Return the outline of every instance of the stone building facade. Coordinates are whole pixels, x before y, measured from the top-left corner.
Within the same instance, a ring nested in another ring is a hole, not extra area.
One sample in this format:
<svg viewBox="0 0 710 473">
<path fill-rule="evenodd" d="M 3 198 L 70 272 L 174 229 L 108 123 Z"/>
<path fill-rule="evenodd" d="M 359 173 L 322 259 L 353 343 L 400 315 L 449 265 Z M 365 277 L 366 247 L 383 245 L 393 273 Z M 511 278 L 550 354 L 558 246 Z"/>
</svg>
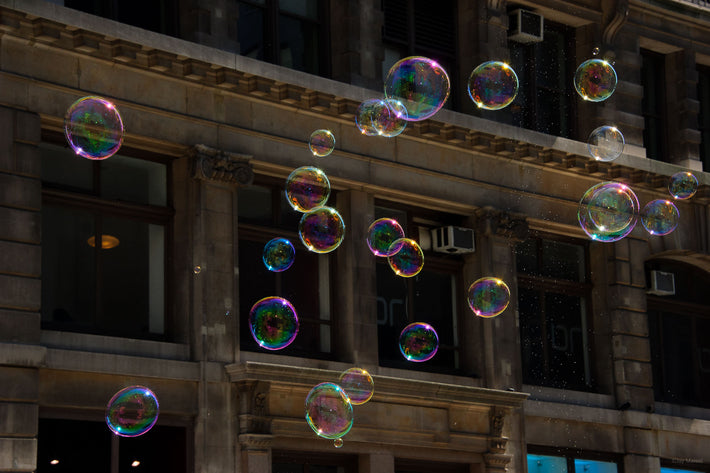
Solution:
<svg viewBox="0 0 710 473">
<path fill-rule="evenodd" d="M 0 0 L 0 425 L 0 471 L 357 472 L 615 472 L 710 471 L 710 297 L 710 210 L 710 4 L 702 0 L 469 0 L 430 2 L 378 0 L 282 1 L 193 0 L 142 2 Z M 445 109 L 393 139 L 363 136 L 353 123 L 361 101 L 382 96 L 383 72 L 398 58 L 413 54 L 430 55 L 449 67 L 453 92 Z M 667 197 L 668 177 L 692 169 L 701 184 L 697 195 L 679 202 L 680 226 L 668 236 L 651 236 L 640 226 L 616 244 L 591 241 L 577 225 L 578 200 L 590 186 L 609 179 L 631 185 L 642 204 Z M 333 185 L 330 200 L 346 221 L 346 238 L 335 252 L 319 256 L 297 248 L 296 265 L 282 275 L 269 275 L 260 264 L 260 247 L 274 236 L 297 238 L 298 217 L 285 203 L 282 186 L 293 168 L 306 165 L 322 167 Z M 354 366 L 369 370 L 375 381 L 374 399 L 355 409 L 355 422 L 341 450 L 314 434 L 304 420 L 304 399 L 311 388 Z M 120 154 L 100 163 L 72 155 L 63 138 L 64 113 L 75 100 L 92 94 L 112 99 L 123 116 L 126 133 Z M 364 242 L 372 220 L 395 216 L 425 250 L 425 268 L 416 279 L 397 279 Z M 160 399 L 161 415 L 151 432 L 134 440 L 111 436 L 103 423 L 105 404 L 116 391 L 128 385 L 148 385 Z M 300 310 L 301 330 L 294 345 L 280 352 L 260 350 L 245 325 L 251 305 L 265 295 L 284 295 Z M 467 76 L 478 63 L 493 59 L 511 61 L 521 75 L 521 91 L 513 106 L 499 113 L 475 110 L 466 92 Z M 614 96 L 604 103 L 584 103 L 571 89 L 573 71 L 596 48 L 615 63 L 620 82 Z M 512 292 L 510 307 L 495 319 L 476 318 L 465 303 L 467 286 L 484 275 L 506 280 Z M 428 321 L 439 329 L 441 349 L 432 361 L 415 365 L 400 358 L 395 338 L 406 322 Z M 590 161 L 586 147 L 588 132 L 603 124 L 616 124 L 626 137 L 625 153 L 612 163 Z M 526 44 L 508 40 L 510 15 L 520 8 L 544 17 L 544 41 Z M 435 251 L 430 231 L 451 226 L 473 229 L 475 251 L 458 254 Z M 337 138 L 335 150 L 329 157 L 312 157 L 306 145 L 312 130 L 329 128 Z M 674 274 L 674 291 L 659 292 L 654 277 Z M 113 234 L 120 242 L 115 248 L 98 248 L 96 236 Z"/>
</svg>

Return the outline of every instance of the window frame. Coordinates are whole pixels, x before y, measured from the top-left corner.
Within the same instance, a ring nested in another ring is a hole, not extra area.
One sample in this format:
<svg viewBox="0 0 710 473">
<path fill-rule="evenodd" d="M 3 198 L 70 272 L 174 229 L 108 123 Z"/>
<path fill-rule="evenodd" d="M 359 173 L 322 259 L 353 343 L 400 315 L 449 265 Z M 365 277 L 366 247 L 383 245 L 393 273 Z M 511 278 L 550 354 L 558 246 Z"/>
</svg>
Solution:
<svg viewBox="0 0 710 473">
<path fill-rule="evenodd" d="M 274 463 L 297 465 L 303 466 L 302 473 L 310 473 L 310 466 L 330 466 L 344 469 L 342 473 L 358 473 L 358 455 L 337 454 L 320 452 L 289 451 L 273 450 L 271 456 L 272 472 Z"/>
<path fill-rule="evenodd" d="M 624 467 L 623 454 L 579 449 L 581 448 L 556 447 L 528 444 L 525 460 L 527 464 L 527 455 L 538 455 L 551 456 L 565 458 L 567 462 L 567 473 L 582 473 L 575 471 L 574 464 L 574 459 L 583 460 L 591 460 L 615 463 L 617 467 L 617 473 L 624 473 Z"/>
<path fill-rule="evenodd" d="M 641 71 L 641 84 L 643 88 L 642 113 L 644 119 L 643 142 L 647 158 L 665 162 L 669 162 L 668 149 L 669 144 L 668 133 L 667 110 L 667 82 L 665 77 L 667 66 L 666 55 L 641 47 L 640 54 L 642 60 Z M 648 102 L 648 97 L 655 97 L 658 105 L 652 109 Z M 660 130 L 651 133 L 651 122 Z"/>
<path fill-rule="evenodd" d="M 699 105 L 698 122 L 698 130 L 700 131 L 701 139 L 699 146 L 699 158 L 703 165 L 703 169 L 706 173 L 710 171 L 710 65 L 699 65 L 697 67 L 698 76 L 697 93 Z"/>
</svg>

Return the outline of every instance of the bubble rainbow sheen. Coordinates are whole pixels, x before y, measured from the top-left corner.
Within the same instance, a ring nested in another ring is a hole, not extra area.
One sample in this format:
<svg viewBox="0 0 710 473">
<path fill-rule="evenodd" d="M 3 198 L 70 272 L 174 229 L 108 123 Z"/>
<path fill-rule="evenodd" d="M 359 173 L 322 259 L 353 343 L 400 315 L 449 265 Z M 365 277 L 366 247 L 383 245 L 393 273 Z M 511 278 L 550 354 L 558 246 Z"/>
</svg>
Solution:
<svg viewBox="0 0 710 473">
<path fill-rule="evenodd" d="M 679 211 L 673 202 L 665 199 L 658 199 L 651 201 L 645 205 L 640 214 L 642 225 L 651 235 L 664 236 L 674 231 L 679 223 Z"/>
<path fill-rule="evenodd" d="M 286 181 L 285 188 L 286 199 L 294 210 L 301 212 L 307 212 L 315 208 L 325 205 L 330 195 L 331 188 L 330 183 L 325 173 L 317 167 L 305 166 L 298 168 L 291 172 Z"/>
<path fill-rule="evenodd" d="M 400 245 L 391 245 L 397 240 L 404 238 L 404 231 L 400 225 L 395 219 L 387 218 L 380 218 L 373 222 L 368 229 L 367 239 L 367 243 L 370 250 L 375 256 L 384 257 L 388 257 L 397 253 L 400 249 Z"/>
<path fill-rule="evenodd" d="M 615 69 L 608 61 L 601 59 L 591 59 L 584 62 L 577 68 L 574 78 L 574 86 L 579 95 L 585 100 L 595 102 L 600 102 L 608 99 L 615 91 L 617 84 L 617 75 Z"/>
<path fill-rule="evenodd" d="M 408 114 L 405 106 L 399 100 L 393 99 L 385 99 L 384 102 L 386 106 L 381 112 L 373 121 L 373 125 L 380 136 L 390 138 L 400 135 L 406 129 Z"/>
<path fill-rule="evenodd" d="M 616 159 L 622 154 L 625 144 L 625 140 L 623 135 L 618 128 L 611 126 L 601 126 L 592 131 L 588 139 L 587 145 L 588 151 L 591 157 L 598 161 L 608 162 Z"/>
<path fill-rule="evenodd" d="M 506 309 L 510 301 L 510 291 L 508 286 L 503 280 L 493 277 L 483 277 L 472 283 L 468 290 L 468 302 L 471 309 L 478 317 L 491 318 L 499 315 Z"/>
<path fill-rule="evenodd" d="M 328 253 L 338 248 L 344 239 L 345 233 L 345 225 L 342 217 L 334 208 L 323 206 L 310 211 L 304 214 L 299 223 L 299 237 L 308 250 L 317 253 Z"/>
<path fill-rule="evenodd" d="M 255 341 L 263 348 L 270 350 L 279 350 L 285 348 L 295 340 L 299 329 L 299 323 L 296 311 L 292 304 L 284 298 L 272 296 L 259 300 L 252 306 L 249 316 L 249 327 Z"/>
<path fill-rule="evenodd" d="M 91 160 L 102 160 L 110 157 L 118 151 L 122 144 L 124 136 L 124 126 L 120 115 L 114 104 L 107 100 L 96 96 L 86 96 L 73 103 L 66 112 L 64 124 L 65 136 L 70 146 L 76 154 Z"/>
<path fill-rule="evenodd" d="M 355 367 L 347 370 L 341 373 L 338 384 L 344 389 L 350 400 L 353 405 L 362 405 L 371 399 L 374 393 L 374 382 L 372 377 L 366 370 Z"/>
<path fill-rule="evenodd" d="M 399 100 L 407 108 L 407 121 L 422 121 L 432 116 L 445 104 L 450 92 L 450 82 L 447 72 L 435 61 L 425 57 L 412 56 L 400 60 L 391 67 L 385 79 L 384 90 L 386 98 Z"/>
<path fill-rule="evenodd" d="M 349 432 L 353 424 L 353 410 L 351 401 L 342 387 L 333 383 L 319 383 L 307 395 L 305 403 L 305 417 L 308 424 L 318 436 L 329 439 L 339 439 Z"/>
<path fill-rule="evenodd" d="M 265 244 L 262 256 L 262 261 L 268 270 L 274 272 L 281 272 L 290 268 L 294 262 L 295 258 L 295 250 L 291 242 L 285 238 L 274 238 Z"/>
<path fill-rule="evenodd" d="M 105 414 L 106 423 L 111 431 L 117 435 L 125 437 L 136 437 L 144 434 L 150 430 L 157 421 L 159 413 L 159 404 L 156 396 L 149 388 L 138 385 L 133 385 L 118 391 L 108 402 Z"/>
<path fill-rule="evenodd" d="M 424 254 L 417 242 L 411 239 L 405 238 L 401 238 L 392 242 L 393 249 L 389 251 L 395 251 L 397 252 L 388 257 L 388 262 L 391 268 L 398 276 L 405 277 L 411 277 L 415 276 L 423 269 L 424 263 Z"/>
<path fill-rule="evenodd" d="M 417 322 L 407 325 L 400 334 L 399 343 L 400 352 L 408 361 L 417 362 L 424 362 L 430 360 L 437 353 L 439 345 L 438 335 L 433 327 L 425 323 Z"/>
<path fill-rule="evenodd" d="M 385 101 L 380 99 L 370 99 L 362 102 L 358 107 L 356 114 L 356 125 L 362 134 L 368 136 L 375 136 L 379 135 L 379 131 L 376 126 L 377 120 L 382 120 L 381 115 L 384 114 L 389 114 L 389 110 Z"/>
<path fill-rule="evenodd" d="M 323 157 L 330 155 L 334 149 L 335 143 L 335 138 L 332 132 L 326 129 L 317 129 L 311 135 L 309 141 L 309 148 L 314 156 Z"/>
<path fill-rule="evenodd" d="M 633 230 L 637 221 L 639 209 L 638 199 L 631 188 L 622 183 L 607 181 L 595 185 L 588 189 L 582 197 L 578 206 L 578 222 L 587 235 L 594 240 L 605 242 L 613 242 L 621 240 Z"/>
<path fill-rule="evenodd" d="M 669 180 L 668 188 L 671 195 L 674 199 L 681 200 L 689 199 L 697 193 L 698 185 L 698 179 L 691 172 L 679 172 L 672 175 Z"/>
<path fill-rule="evenodd" d="M 470 97 L 476 105 L 480 108 L 488 110 L 498 110 L 510 105 L 517 95 L 519 85 L 518 78 L 514 70 L 508 64 L 498 61 L 489 61 L 481 64 L 473 70 L 468 81 L 468 92 Z"/>
</svg>

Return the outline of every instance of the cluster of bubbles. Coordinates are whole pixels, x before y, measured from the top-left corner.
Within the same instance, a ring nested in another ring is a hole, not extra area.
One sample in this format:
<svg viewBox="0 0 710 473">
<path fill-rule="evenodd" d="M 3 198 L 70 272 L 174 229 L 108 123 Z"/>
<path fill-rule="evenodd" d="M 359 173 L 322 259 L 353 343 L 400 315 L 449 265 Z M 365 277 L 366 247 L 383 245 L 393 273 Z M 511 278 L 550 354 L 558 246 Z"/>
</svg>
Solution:
<svg viewBox="0 0 710 473">
<path fill-rule="evenodd" d="M 106 424 L 114 434 L 124 437 L 136 437 L 144 434 L 150 430 L 157 421 L 159 413 L 159 403 L 154 393 L 145 386 L 133 385 L 118 391 L 108 402 L 105 413 Z"/>
<path fill-rule="evenodd" d="M 308 424 L 317 435 L 324 438 L 333 440 L 335 448 L 341 448 L 343 444 L 343 437 L 352 429 L 354 418 L 353 405 L 362 405 L 371 399 L 374 393 L 374 382 L 372 376 L 365 370 L 361 368 L 350 368 L 340 375 L 338 383 L 324 382 L 313 387 L 306 397 L 305 404 L 305 417 Z"/>
<path fill-rule="evenodd" d="M 112 102 L 97 96 L 86 96 L 73 103 L 66 112 L 64 126 L 65 136 L 70 146 L 78 155 L 91 160 L 101 160 L 111 157 L 118 151 L 122 144 L 124 135 L 124 126 L 119 112 Z"/>
<path fill-rule="evenodd" d="M 408 116 L 407 111 L 403 104 L 398 100 L 394 99 L 370 99 L 361 103 L 356 112 L 356 124 L 361 133 L 367 136 L 381 136 L 390 138 L 397 136 L 403 132 L 406 127 Z"/>
<path fill-rule="evenodd" d="M 368 229 L 366 240 L 369 248 L 374 255 L 380 257 L 387 257 L 389 266 L 396 275 L 403 277 L 415 277 L 424 267 L 424 254 L 418 243 L 412 239 L 406 238 L 402 227 L 396 220 L 389 218 L 382 218 L 373 222 Z"/>
</svg>

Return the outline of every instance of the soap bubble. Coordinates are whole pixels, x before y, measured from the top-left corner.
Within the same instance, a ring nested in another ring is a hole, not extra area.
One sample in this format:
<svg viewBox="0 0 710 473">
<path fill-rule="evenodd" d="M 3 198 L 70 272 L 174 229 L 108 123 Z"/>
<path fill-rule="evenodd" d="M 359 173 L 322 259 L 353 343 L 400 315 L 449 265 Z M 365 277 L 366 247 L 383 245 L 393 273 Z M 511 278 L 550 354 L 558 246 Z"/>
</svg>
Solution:
<svg viewBox="0 0 710 473">
<path fill-rule="evenodd" d="M 308 424 L 317 435 L 329 439 L 339 439 L 349 432 L 353 424 L 353 410 L 351 401 L 345 391 L 338 384 L 328 383 L 322 383 L 315 386 L 306 397 L 305 408 L 305 417 Z"/>
<path fill-rule="evenodd" d="M 594 47 L 592 51 L 592 53 L 594 56 L 598 56 L 600 52 L 600 48 L 598 47 Z"/>
<path fill-rule="evenodd" d="M 631 232 L 636 224 L 639 208 L 638 200 L 634 192 L 626 185 L 615 182 L 603 182 L 589 188 L 580 201 L 578 208 L 578 220 L 582 229 L 594 240 L 606 242 L 612 242 L 620 240 Z"/>
<path fill-rule="evenodd" d="M 341 373 L 339 380 L 339 384 L 345 391 L 353 405 L 360 405 L 365 403 L 370 400 L 374 393 L 374 382 L 372 377 L 366 370 L 359 368 L 351 368 Z"/>
<path fill-rule="evenodd" d="M 397 136 L 405 130 L 407 123 L 408 116 L 407 111 L 403 104 L 399 100 L 393 99 L 384 99 L 386 107 L 382 109 L 380 114 L 373 119 L 373 124 L 379 135 L 390 138 Z"/>
<path fill-rule="evenodd" d="M 404 231 L 400 225 L 396 220 L 389 218 L 381 218 L 372 223 L 368 229 L 367 242 L 369 248 L 374 255 L 382 257 L 386 257 L 391 256 L 399 251 L 400 245 L 392 245 L 395 241 L 405 237 Z"/>
<path fill-rule="evenodd" d="M 335 142 L 335 138 L 333 134 L 330 130 L 320 129 L 313 132 L 310 137 L 309 144 L 309 148 L 313 155 L 320 157 L 328 156 L 334 150 Z"/>
<path fill-rule="evenodd" d="M 286 181 L 285 194 L 287 200 L 293 209 L 302 212 L 306 212 L 325 204 L 329 198 L 331 189 L 329 181 L 325 173 L 316 167 L 305 166 L 298 168 L 291 172 Z"/>
<path fill-rule="evenodd" d="M 407 110 L 407 121 L 418 121 L 426 119 L 435 114 L 445 104 L 450 92 L 450 85 L 449 78 L 446 72 L 436 61 L 423 57 L 409 57 L 399 61 L 390 68 L 385 80 L 384 89 L 386 98 L 399 100 Z"/>
<path fill-rule="evenodd" d="M 136 437 L 144 434 L 151 429 L 156 422 L 159 414 L 159 404 L 155 394 L 145 386 L 133 385 L 125 388 L 117 392 L 108 403 L 105 414 L 106 422 L 111 431 L 117 435 L 125 437 Z"/>
<path fill-rule="evenodd" d="M 375 126 L 375 122 L 383 111 L 387 109 L 386 103 L 382 100 L 378 99 L 369 99 L 360 104 L 356 112 L 356 124 L 361 133 L 367 136 L 374 136 L 379 135 L 379 131 Z"/>
<path fill-rule="evenodd" d="M 344 442 L 342 438 L 335 438 L 333 442 L 335 448 L 342 448 L 344 444 Z"/>
<path fill-rule="evenodd" d="M 295 250 L 291 242 L 285 238 L 275 238 L 266 243 L 263 252 L 262 259 L 267 269 L 274 272 L 281 272 L 290 268 L 294 262 L 295 256 Z"/>
<path fill-rule="evenodd" d="M 193 269 L 193 273 L 196 275 L 201 273 L 202 269 L 203 268 L 199 265 L 196 265 Z"/>
<path fill-rule="evenodd" d="M 270 350 L 280 350 L 291 344 L 297 336 L 299 328 L 299 323 L 296 311 L 292 304 L 286 299 L 272 296 L 261 299 L 252 306 L 249 316 L 249 327 L 253 337 L 261 347 Z"/>
<path fill-rule="evenodd" d="M 78 100 L 72 104 L 66 112 L 64 126 L 66 139 L 73 150 L 79 155 L 87 159 L 100 160 L 108 158 L 116 153 L 121 146 L 124 135 L 124 129 L 121 117 L 114 104 L 100 97 L 94 96 L 88 96 Z"/>
<path fill-rule="evenodd" d="M 476 105 L 480 108 L 488 110 L 499 110 L 509 105 L 515 98 L 517 94 L 519 85 L 517 76 L 515 72 L 508 64 L 498 61 L 489 61 L 481 64 L 473 70 L 468 81 L 468 92 L 470 97 Z"/>
<path fill-rule="evenodd" d="M 507 307 L 510 301 L 510 290 L 504 281 L 498 278 L 492 277 L 484 277 L 477 280 L 469 287 L 468 294 L 468 302 L 471 309 L 477 316 L 488 318 L 494 317 L 502 313 Z"/>
<path fill-rule="evenodd" d="M 424 323 L 412 323 L 403 329 L 400 335 L 399 344 L 400 351 L 408 361 L 419 362 L 423 362 L 432 358 L 438 350 L 439 342 L 437 333 L 431 325 Z"/>
<path fill-rule="evenodd" d="M 582 63 L 575 72 L 574 81 L 575 88 L 580 96 L 585 100 L 595 102 L 603 101 L 609 98 L 615 90 L 617 83 L 617 76 L 613 66 L 607 61 L 600 59 L 591 59 Z"/>
<path fill-rule="evenodd" d="M 676 206 L 671 201 L 663 199 L 658 199 L 647 203 L 641 211 L 640 215 L 642 224 L 647 231 L 652 235 L 656 235 L 661 236 L 666 235 L 674 231 L 678 224 L 679 220 L 679 212 Z"/>
<path fill-rule="evenodd" d="M 596 160 L 606 162 L 611 161 L 619 157 L 622 153 L 624 148 L 625 142 L 623 135 L 616 127 L 610 126 L 601 126 L 592 131 L 588 139 L 588 149 L 590 156 Z"/>
<path fill-rule="evenodd" d="M 393 271 L 399 276 L 406 277 L 412 277 L 416 275 L 423 269 L 424 261 L 424 254 L 417 242 L 411 239 L 401 238 L 392 243 L 394 249 L 399 248 L 396 253 L 388 257 L 388 262 Z"/>
<path fill-rule="evenodd" d="M 335 209 L 323 206 L 315 209 L 304 214 L 301 219 L 299 225 L 299 236 L 302 242 L 310 251 L 318 253 L 328 253 L 338 248 L 344 239 L 345 231 L 345 225 L 342 217 Z"/>
<path fill-rule="evenodd" d="M 691 172 L 679 172 L 672 175 L 669 181 L 668 188 L 670 193 L 675 199 L 682 200 L 689 199 L 697 192 L 698 186 L 698 180 Z"/>
</svg>

